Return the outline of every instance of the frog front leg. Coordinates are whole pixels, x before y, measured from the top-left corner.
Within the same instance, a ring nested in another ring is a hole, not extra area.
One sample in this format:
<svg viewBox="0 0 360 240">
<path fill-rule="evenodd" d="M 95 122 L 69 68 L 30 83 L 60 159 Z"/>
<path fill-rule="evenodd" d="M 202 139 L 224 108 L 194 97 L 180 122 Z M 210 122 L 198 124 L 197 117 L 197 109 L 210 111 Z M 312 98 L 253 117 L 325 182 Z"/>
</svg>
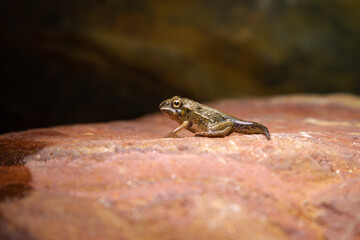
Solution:
<svg viewBox="0 0 360 240">
<path fill-rule="evenodd" d="M 198 137 L 224 137 L 232 133 L 233 131 L 234 124 L 232 121 L 228 120 L 221 122 L 212 125 L 208 127 L 206 132 L 199 132 L 195 133 L 195 136 Z"/>
<path fill-rule="evenodd" d="M 185 129 L 190 126 L 190 122 L 188 121 L 184 121 L 181 125 L 173 130 L 164 137 L 166 138 L 179 137 L 175 134 L 177 133 L 183 129 Z"/>
</svg>

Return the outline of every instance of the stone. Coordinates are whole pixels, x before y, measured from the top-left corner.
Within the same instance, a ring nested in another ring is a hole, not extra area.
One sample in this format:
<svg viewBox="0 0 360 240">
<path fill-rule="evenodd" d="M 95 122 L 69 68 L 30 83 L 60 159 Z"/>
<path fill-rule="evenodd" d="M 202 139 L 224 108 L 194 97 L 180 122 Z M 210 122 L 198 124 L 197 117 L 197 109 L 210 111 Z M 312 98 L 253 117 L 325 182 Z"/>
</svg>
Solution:
<svg viewBox="0 0 360 240">
<path fill-rule="evenodd" d="M 197 138 L 187 131 L 180 132 L 181 138 L 163 138 L 167 133 L 178 125 L 159 112 L 133 120 L 91 124 L 70 125 L 8 133 L 0 136 L 0 239 L 217 239 L 360 239 L 360 98 L 353 95 L 335 94 L 331 95 L 294 95 L 263 98 L 233 99 L 214 102 L 209 104 L 241 119 L 257 121 L 267 126 L 272 134 L 270 142 L 262 135 L 243 135 L 235 133 L 224 138 Z"/>
</svg>

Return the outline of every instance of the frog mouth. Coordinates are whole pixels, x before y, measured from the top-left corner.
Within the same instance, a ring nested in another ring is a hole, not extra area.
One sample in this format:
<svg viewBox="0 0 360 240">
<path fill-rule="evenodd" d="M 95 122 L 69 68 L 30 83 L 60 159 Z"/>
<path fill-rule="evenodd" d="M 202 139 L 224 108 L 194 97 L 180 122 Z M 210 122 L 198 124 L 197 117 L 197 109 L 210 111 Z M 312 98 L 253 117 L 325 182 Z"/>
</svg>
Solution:
<svg viewBox="0 0 360 240">
<path fill-rule="evenodd" d="M 168 115 L 175 115 L 176 113 L 177 112 L 173 109 L 169 107 L 163 106 L 160 107 L 161 112 L 162 112 Z"/>
<path fill-rule="evenodd" d="M 175 110 L 168 105 L 170 104 L 166 101 L 163 101 L 159 106 L 160 110 L 164 113 L 168 115 L 173 115 L 175 114 Z"/>
</svg>

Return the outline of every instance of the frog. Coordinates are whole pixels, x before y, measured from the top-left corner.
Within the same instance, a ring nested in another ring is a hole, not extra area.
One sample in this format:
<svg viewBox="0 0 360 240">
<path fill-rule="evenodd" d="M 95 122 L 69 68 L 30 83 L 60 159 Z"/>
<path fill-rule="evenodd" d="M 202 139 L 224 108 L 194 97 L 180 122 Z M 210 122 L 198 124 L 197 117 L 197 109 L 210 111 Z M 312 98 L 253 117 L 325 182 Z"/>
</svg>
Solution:
<svg viewBox="0 0 360 240">
<path fill-rule="evenodd" d="M 184 97 L 175 96 L 160 103 L 159 107 L 161 112 L 168 116 L 171 119 L 179 123 L 181 125 L 174 129 L 164 137 L 172 138 L 170 137 L 180 137 L 176 134 L 185 129 L 186 129 L 194 133 L 194 137 L 210 137 L 212 138 L 229 136 L 233 132 L 245 134 L 264 134 L 269 141 L 270 139 L 270 134 L 267 127 L 259 123 L 252 121 L 242 120 L 222 112 L 216 109 Z"/>
</svg>

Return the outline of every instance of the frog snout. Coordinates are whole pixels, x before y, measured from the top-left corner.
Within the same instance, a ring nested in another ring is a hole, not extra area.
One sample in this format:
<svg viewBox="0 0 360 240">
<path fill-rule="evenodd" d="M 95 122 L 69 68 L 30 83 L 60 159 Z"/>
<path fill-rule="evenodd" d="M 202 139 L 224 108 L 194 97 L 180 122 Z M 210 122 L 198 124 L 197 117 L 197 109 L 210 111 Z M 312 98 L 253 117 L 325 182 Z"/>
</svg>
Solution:
<svg viewBox="0 0 360 240">
<path fill-rule="evenodd" d="M 164 101 L 160 103 L 159 108 L 161 109 L 164 105 L 165 107 L 166 102 Z"/>
</svg>

